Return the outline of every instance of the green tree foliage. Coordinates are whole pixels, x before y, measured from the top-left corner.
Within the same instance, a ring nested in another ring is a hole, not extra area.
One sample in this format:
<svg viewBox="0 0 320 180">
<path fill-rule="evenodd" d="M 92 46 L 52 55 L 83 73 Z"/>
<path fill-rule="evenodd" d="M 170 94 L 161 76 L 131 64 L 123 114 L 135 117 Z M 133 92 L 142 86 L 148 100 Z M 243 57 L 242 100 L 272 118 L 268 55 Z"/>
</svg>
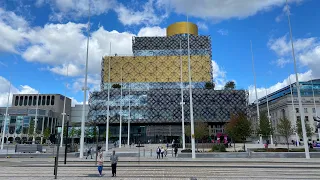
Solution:
<svg viewBox="0 0 320 180">
<path fill-rule="evenodd" d="M 121 87 L 121 85 L 119 84 L 114 84 L 113 83 L 112 88 L 115 88 L 120 89 Z"/>
<path fill-rule="evenodd" d="M 231 119 L 225 127 L 225 131 L 227 132 L 228 136 L 232 138 L 234 142 L 237 141 L 242 141 L 244 144 L 245 146 L 246 138 L 247 138 L 251 136 L 252 132 L 252 124 L 250 120 L 249 121 L 245 113 L 239 112 L 239 113 L 232 115 L 231 114 Z"/>
<path fill-rule="evenodd" d="M 261 113 L 259 124 L 259 128 L 258 133 L 262 135 L 263 137 L 267 137 L 273 134 L 273 130 L 271 124 L 270 125 L 269 120 L 266 112 L 262 112 L 264 113 Z"/>
<path fill-rule="evenodd" d="M 225 90 L 233 90 L 237 87 L 236 86 L 234 81 L 230 81 L 226 83 L 224 87 Z"/>
<path fill-rule="evenodd" d="M 111 132 L 109 127 L 108 136 L 109 140 L 111 136 Z M 104 131 L 103 138 L 106 138 L 106 131 Z"/>
<path fill-rule="evenodd" d="M 46 128 L 43 133 L 44 140 L 48 140 L 49 136 L 50 138 L 50 132 L 51 134 L 50 129 L 51 128 Z"/>
<path fill-rule="evenodd" d="M 296 130 L 299 136 L 299 137 L 303 137 L 302 130 L 302 126 L 301 121 L 299 118 L 296 122 Z M 306 130 L 307 137 L 311 137 L 313 133 L 311 132 L 313 131 L 309 124 L 310 123 L 305 122 Z"/>
<path fill-rule="evenodd" d="M 207 138 L 209 135 L 208 124 L 202 121 L 195 121 L 194 130 L 194 135 L 196 140 L 201 140 L 199 139 Z M 189 125 L 187 125 L 185 129 L 185 132 L 186 136 L 192 137 L 191 136 L 191 126 Z"/>
<path fill-rule="evenodd" d="M 31 120 L 29 124 L 29 128 L 28 135 L 30 137 L 34 135 L 34 133 L 35 121 L 33 120 Z"/>
<path fill-rule="evenodd" d="M 215 84 L 212 82 L 206 82 L 205 85 L 205 89 L 214 89 L 215 88 Z"/>
<path fill-rule="evenodd" d="M 286 138 L 287 146 L 289 152 L 289 139 L 291 135 L 292 135 L 294 131 L 294 127 L 293 126 L 292 128 L 291 121 L 286 118 L 282 118 L 284 119 L 280 119 L 280 121 L 277 126 L 278 128 L 278 133 Z"/>
</svg>

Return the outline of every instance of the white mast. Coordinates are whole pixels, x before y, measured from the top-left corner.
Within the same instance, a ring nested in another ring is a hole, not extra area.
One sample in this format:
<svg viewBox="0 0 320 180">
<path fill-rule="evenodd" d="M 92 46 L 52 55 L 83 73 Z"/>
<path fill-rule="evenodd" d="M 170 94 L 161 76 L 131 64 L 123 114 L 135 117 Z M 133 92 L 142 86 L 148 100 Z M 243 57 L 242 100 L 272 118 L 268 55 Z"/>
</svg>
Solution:
<svg viewBox="0 0 320 180">
<path fill-rule="evenodd" d="M 85 79 L 83 91 L 84 91 L 83 105 L 82 112 L 81 129 L 80 147 L 80 158 L 83 158 L 84 144 L 84 138 L 85 124 L 86 112 L 86 108 L 87 90 L 87 85 L 88 67 L 88 63 L 89 47 L 90 29 L 90 1 L 89 3 L 89 14 L 88 19 L 87 36 L 87 49 L 86 58 L 85 75 Z"/>
<path fill-rule="evenodd" d="M 182 127 L 182 135 L 183 149 L 185 149 L 185 133 L 184 116 L 184 103 L 185 105 L 183 95 L 184 94 L 183 91 L 184 91 L 183 84 L 183 75 L 182 77 L 183 69 L 182 54 L 181 39 L 180 42 L 180 77 L 181 81 L 180 85 L 181 89 L 181 111 Z"/>
<path fill-rule="evenodd" d="M 1 143 L 1 150 L 3 149 L 4 143 L 4 139 L 5 135 L 6 127 L 8 116 L 9 101 L 11 92 L 11 86 L 12 84 L 10 79 L 9 92 L 8 90 L 9 94 L 8 92 L 7 103 L 5 117 L 4 123 L 3 125 L 3 129 Z M 8 139 L 7 140 L 8 142 Z"/>
<path fill-rule="evenodd" d="M 269 123 L 272 129 L 272 127 L 271 118 L 270 113 L 268 101 L 268 96 L 267 87 L 266 89 L 266 97 L 267 105 L 268 117 Z M 273 136 L 274 135 L 270 134 L 271 145 L 273 145 Z"/>
<path fill-rule="evenodd" d="M 106 130 L 106 152 L 108 152 L 108 146 L 109 132 L 109 128 L 110 112 L 110 89 L 111 85 L 110 78 L 110 69 L 111 53 L 111 41 L 110 44 L 109 56 L 108 67 L 108 87 L 107 91 L 108 95 L 107 104 L 107 115 Z"/>
<path fill-rule="evenodd" d="M 127 141 L 128 147 L 130 144 L 130 127 L 131 113 L 131 99 L 130 94 L 131 96 L 130 91 L 131 86 L 129 82 L 129 107 L 128 122 L 128 135 L 127 139 L 128 137 Z"/>
<path fill-rule="evenodd" d="M 293 121 L 294 122 L 296 122 L 296 115 L 295 110 L 293 97 L 293 93 L 291 85 L 291 78 L 289 75 L 290 90 L 291 95 L 292 107 Z M 296 129 L 295 132 L 297 145 L 298 147 L 300 143 L 299 142 L 299 136 L 297 132 L 296 133 Z"/>
<path fill-rule="evenodd" d="M 62 126 L 61 135 L 60 139 L 61 137 L 60 143 L 60 147 L 62 147 L 63 143 L 63 138 L 64 128 L 64 124 L 66 112 L 65 113 L 66 103 L 66 97 L 67 87 L 68 85 L 66 84 L 65 92 L 64 97 L 64 103 L 62 117 L 63 115 L 62 120 Z M 67 70 L 67 79 L 68 77 L 68 71 L 69 65 L 68 63 Z"/>
<path fill-rule="evenodd" d="M 119 133 L 119 148 L 121 148 L 122 142 L 122 95 L 123 89 L 122 91 L 123 87 L 123 82 L 122 77 L 123 79 L 122 72 L 122 68 L 124 67 L 121 67 L 121 73 L 120 71 L 121 77 L 121 81 L 120 96 L 120 120 L 119 124 L 120 122 Z"/>
</svg>

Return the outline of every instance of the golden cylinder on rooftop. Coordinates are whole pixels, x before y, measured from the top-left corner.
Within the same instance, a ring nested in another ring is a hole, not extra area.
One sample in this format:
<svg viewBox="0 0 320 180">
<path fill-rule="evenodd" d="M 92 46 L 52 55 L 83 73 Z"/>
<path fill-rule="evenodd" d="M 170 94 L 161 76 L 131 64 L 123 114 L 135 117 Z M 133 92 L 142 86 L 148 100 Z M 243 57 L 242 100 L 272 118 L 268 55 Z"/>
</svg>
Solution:
<svg viewBox="0 0 320 180">
<path fill-rule="evenodd" d="M 187 33 L 194 35 L 198 35 L 198 29 L 197 25 L 189 22 L 178 22 L 173 24 L 172 24 L 167 27 L 167 36 L 170 36 L 180 34 L 189 34 Z"/>
</svg>

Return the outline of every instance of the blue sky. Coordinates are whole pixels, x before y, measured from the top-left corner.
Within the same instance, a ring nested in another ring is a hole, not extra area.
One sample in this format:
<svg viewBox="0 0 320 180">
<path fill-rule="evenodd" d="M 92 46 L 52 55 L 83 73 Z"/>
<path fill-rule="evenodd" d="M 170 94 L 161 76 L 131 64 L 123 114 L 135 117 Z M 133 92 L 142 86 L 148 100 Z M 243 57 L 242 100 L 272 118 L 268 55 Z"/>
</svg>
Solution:
<svg viewBox="0 0 320 180">
<path fill-rule="evenodd" d="M 317 23 L 320 15 L 317 11 L 320 7 L 320 3 L 316 0 L 289 0 L 289 9 L 285 5 L 285 0 L 271 0 L 267 1 L 259 0 L 231 0 L 227 1 L 215 0 L 181 0 L 90 0 L 92 10 L 89 58 L 89 75 L 88 79 L 90 90 L 98 90 L 100 83 L 100 63 L 102 55 L 108 55 L 110 41 L 112 45 L 112 54 L 131 54 L 131 38 L 136 35 L 143 36 L 165 35 L 165 28 L 172 23 L 180 21 L 186 21 L 186 16 L 189 15 L 189 21 L 198 24 L 200 34 L 212 36 L 212 53 L 214 80 L 218 89 L 223 87 L 224 83 L 230 80 L 235 80 L 238 89 L 249 89 L 251 102 L 253 98 L 253 77 L 251 60 L 250 41 L 252 41 L 259 97 L 265 94 L 265 87 L 271 92 L 287 85 L 289 76 L 294 83 L 294 70 L 289 35 L 288 22 L 286 13 L 290 13 L 299 72 L 301 81 L 320 77 L 320 25 Z M 81 89 L 83 85 L 86 50 L 86 31 L 88 19 L 88 0 L 5 0 L 0 2 L 0 106 L 5 106 L 10 82 L 12 83 L 11 93 L 61 93 L 73 98 L 73 103 L 83 102 L 83 93 Z M 67 67 L 69 67 L 69 76 L 67 77 Z"/>
</svg>

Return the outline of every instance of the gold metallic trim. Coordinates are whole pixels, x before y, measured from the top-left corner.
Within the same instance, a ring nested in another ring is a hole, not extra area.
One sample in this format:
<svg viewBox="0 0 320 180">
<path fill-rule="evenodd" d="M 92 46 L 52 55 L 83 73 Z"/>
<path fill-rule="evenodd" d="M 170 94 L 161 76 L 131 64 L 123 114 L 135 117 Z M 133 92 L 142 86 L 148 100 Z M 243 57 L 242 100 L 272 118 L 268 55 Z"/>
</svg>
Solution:
<svg viewBox="0 0 320 180">
<path fill-rule="evenodd" d="M 189 34 L 198 35 L 198 29 L 197 25 L 189 22 L 176 22 L 178 23 L 171 24 L 171 25 L 167 27 L 167 36 L 170 36 L 178 34 L 187 34 L 188 32 L 188 28 L 186 27 L 189 27 Z"/>
</svg>

